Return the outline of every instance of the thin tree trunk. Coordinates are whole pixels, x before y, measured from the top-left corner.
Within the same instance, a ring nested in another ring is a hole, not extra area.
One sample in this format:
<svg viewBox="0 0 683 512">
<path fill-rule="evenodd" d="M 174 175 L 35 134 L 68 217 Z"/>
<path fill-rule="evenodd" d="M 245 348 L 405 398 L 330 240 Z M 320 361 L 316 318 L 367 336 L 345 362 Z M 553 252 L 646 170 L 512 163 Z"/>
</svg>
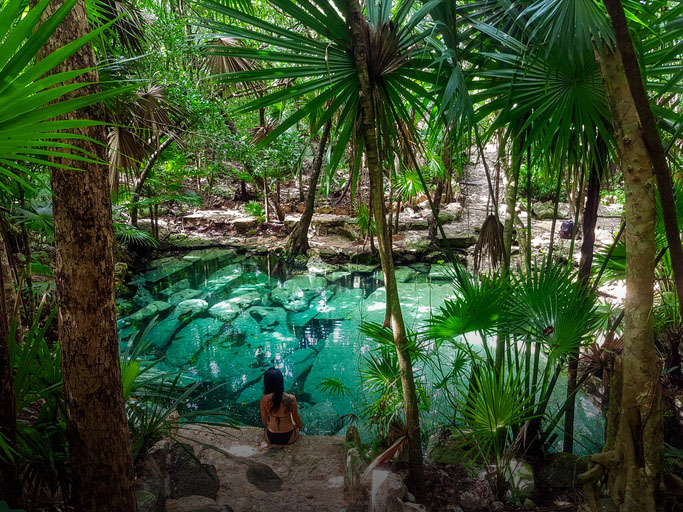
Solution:
<svg viewBox="0 0 683 512">
<path fill-rule="evenodd" d="M 587 191 L 587 196 L 583 220 L 583 239 L 581 249 L 581 257 L 578 275 L 578 285 L 588 290 L 594 251 L 595 234 L 600 196 L 600 181 L 604 171 L 607 154 L 607 149 L 603 140 L 600 136 L 596 142 L 593 161 L 591 167 Z M 579 355 L 578 351 L 571 355 L 568 364 L 567 403 L 565 417 L 563 451 L 573 453 L 575 405 Z"/>
<path fill-rule="evenodd" d="M 503 267 L 505 271 L 509 271 L 511 260 L 511 253 L 512 239 L 514 227 L 515 212 L 522 155 L 522 147 L 523 139 L 522 135 L 514 136 L 512 150 L 512 163 L 507 175 L 506 198 L 506 211 L 503 229 L 503 246 L 504 250 L 503 261 Z"/>
<path fill-rule="evenodd" d="M 315 199 L 317 189 L 317 185 L 321 171 L 325 152 L 331 129 L 332 123 L 330 119 L 325 125 L 313 166 L 313 171 L 310 181 L 305 208 L 299 221 L 297 222 L 289 236 L 285 246 L 285 252 L 289 258 L 293 258 L 298 255 L 307 253 L 309 248 L 308 239 L 308 232 L 314 211 Z"/>
<path fill-rule="evenodd" d="M 141 173 L 139 178 L 135 182 L 134 188 L 131 193 L 131 203 L 137 203 L 147 178 L 161 155 L 170 145 L 174 141 L 174 137 L 168 137 L 164 142 L 160 144 L 156 150 L 151 154 Z M 138 206 L 131 206 L 131 224 L 138 227 Z"/>
<path fill-rule="evenodd" d="M 387 309 L 390 313 L 392 330 L 398 358 L 405 410 L 407 435 L 409 439 L 409 469 L 407 484 L 418 500 L 422 502 L 426 501 L 426 493 L 422 453 L 418 404 L 412 366 L 407 337 L 403 320 L 394 270 L 391 240 L 389 238 L 384 208 L 383 185 L 383 175 L 380 161 L 376 135 L 376 127 L 372 102 L 372 87 L 368 70 L 367 55 L 366 24 L 358 0 L 347 0 L 347 20 L 353 45 L 352 50 L 355 62 L 359 85 L 359 101 L 370 179 L 370 191 L 378 238 L 380 257 L 383 269 L 387 300 Z"/>
<path fill-rule="evenodd" d="M 9 347 L 9 333 L 15 296 L 12 274 L 7 253 L 7 246 L 0 231 L 0 432 L 9 446 L 14 446 L 16 439 L 16 408 L 12 368 L 10 364 Z M 13 506 L 19 506 L 20 490 L 17 469 L 12 462 L 0 459 L 0 497 Z"/>
<path fill-rule="evenodd" d="M 55 278 L 59 308 L 58 318 L 66 408 L 66 417 L 76 508 L 79 512 L 135 511 L 137 507 L 133 482 L 133 468 L 131 456 L 131 442 L 124 405 L 116 323 L 112 218 L 107 164 L 88 163 L 85 172 L 67 170 L 71 167 L 82 168 L 83 162 L 63 158 L 57 162 L 65 167 L 51 170 L 56 254 Z M 79 1 L 43 48 L 43 56 L 88 33 L 90 29 L 84 0 Z M 105 126 L 96 126 L 78 130 L 83 148 L 104 163 L 107 158 Z M 86 68 L 94 69 L 97 64 L 92 46 L 86 45 L 61 65 L 56 72 Z M 90 94 L 99 91 L 97 70 L 93 70 L 76 79 L 89 84 L 72 95 Z M 102 105 L 94 105 L 68 118 L 104 120 Z M 47 8 L 53 12 L 63 3 L 56 0 Z"/>
<path fill-rule="evenodd" d="M 660 488 L 663 468 L 663 436 L 659 361 L 654 341 L 652 318 L 655 253 L 654 227 L 655 215 L 654 180 L 652 165 L 644 140 L 639 118 L 635 109 L 620 56 L 606 51 L 599 57 L 614 125 L 617 149 L 624 178 L 626 237 L 626 284 L 624 346 L 623 353 L 617 358 L 615 374 L 611 387 L 610 401 L 606 427 L 606 444 L 601 453 L 590 458 L 597 464 L 582 475 L 588 503 L 597 511 L 596 488 L 597 481 L 606 471 L 609 495 L 616 506 L 623 512 L 637 512 L 661 510 Z"/>
<path fill-rule="evenodd" d="M 677 217 L 671 175 L 655 118 L 652 112 L 627 24 L 621 0 L 604 0 L 613 27 L 617 48 L 621 56 L 621 61 L 624 71 L 633 106 L 637 112 L 642 128 L 642 137 L 652 165 L 662 208 L 664 226 L 669 247 L 669 251 L 679 303 L 679 310 L 683 315 L 683 251 Z"/>
</svg>

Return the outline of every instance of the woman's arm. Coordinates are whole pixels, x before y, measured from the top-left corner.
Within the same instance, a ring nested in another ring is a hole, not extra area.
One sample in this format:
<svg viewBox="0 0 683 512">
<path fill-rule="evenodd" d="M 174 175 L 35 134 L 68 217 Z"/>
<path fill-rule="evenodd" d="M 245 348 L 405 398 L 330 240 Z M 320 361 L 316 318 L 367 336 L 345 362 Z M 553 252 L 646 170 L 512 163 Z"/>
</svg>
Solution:
<svg viewBox="0 0 683 512">
<path fill-rule="evenodd" d="M 267 408 L 267 400 L 265 396 L 266 395 L 262 395 L 260 402 L 260 413 L 262 422 L 266 427 L 268 426 L 267 411 L 266 406 Z"/>
<path fill-rule="evenodd" d="M 298 410 L 298 404 L 296 399 L 297 398 L 292 395 L 292 417 L 296 426 L 301 429 L 303 426 Z"/>
</svg>

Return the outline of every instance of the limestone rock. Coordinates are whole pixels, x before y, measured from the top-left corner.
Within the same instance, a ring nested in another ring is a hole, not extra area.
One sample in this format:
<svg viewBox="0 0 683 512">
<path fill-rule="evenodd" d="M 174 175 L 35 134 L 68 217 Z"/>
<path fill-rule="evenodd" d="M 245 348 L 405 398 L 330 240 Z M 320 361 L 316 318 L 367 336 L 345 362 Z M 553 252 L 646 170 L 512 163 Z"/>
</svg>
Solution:
<svg viewBox="0 0 683 512">
<path fill-rule="evenodd" d="M 169 297 L 176 293 L 180 291 L 185 290 L 190 288 L 190 283 L 188 279 L 184 279 L 175 283 L 169 287 L 159 293 L 164 296 Z"/>
<path fill-rule="evenodd" d="M 334 271 L 337 267 L 329 264 L 323 261 L 319 255 L 310 257 L 306 264 L 308 271 L 313 274 L 326 274 Z"/>
<path fill-rule="evenodd" d="M 169 470 L 170 482 L 170 498 L 174 499 L 192 496 L 204 496 L 213 500 L 216 500 L 219 488 L 219 482 L 216 469 L 213 465 L 201 464 L 195 460 L 193 450 L 191 446 L 177 444 L 171 448 L 171 462 Z"/>
<path fill-rule="evenodd" d="M 533 215 L 540 219 L 552 219 L 554 212 L 554 206 L 552 202 L 542 203 L 539 202 L 532 205 L 532 211 Z M 566 203 L 560 203 L 558 206 L 558 213 L 557 218 L 562 219 L 569 218 L 570 214 L 569 207 Z"/>
<path fill-rule="evenodd" d="M 518 499 L 527 497 L 533 495 L 535 487 L 534 477 L 532 468 L 527 462 L 517 459 L 512 459 L 504 469 L 504 475 L 510 487 L 509 494 L 513 497 Z"/>
<path fill-rule="evenodd" d="M 202 313 L 208 309 L 208 303 L 201 299 L 191 299 L 182 302 L 177 305 L 173 313 L 173 316 L 178 318 L 183 317 L 192 318 Z"/>
<path fill-rule="evenodd" d="M 453 437 L 453 432 L 449 429 L 443 429 L 436 432 L 430 436 L 427 448 L 427 459 L 429 463 L 456 464 L 461 464 L 465 458 L 461 442 Z"/>
<path fill-rule="evenodd" d="M 545 488 L 562 488 L 567 489 L 575 487 L 581 487 L 581 483 L 578 476 L 589 469 L 586 461 L 572 454 L 563 452 L 549 454 L 544 462 L 537 468 L 536 475 L 536 480 L 539 486 Z"/>
<path fill-rule="evenodd" d="M 256 228 L 258 222 L 255 217 L 243 217 L 232 220 L 232 224 L 235 230 L 239 233 L 245 233 L 250 230 Z"/>
<path fill-rule="evenodd" d="M 282 484 L 282 479 L 273 471 L 271 467 L 265 464 L 256 462 L 249 462 L 246 473 L 247 480 L 261 491 L 268 492 L 276 492 L 281 490 Z"/>
<path fill-rule="evenodd" d="M 193 299 L 199 296 L 202 292 L 198 290 L 194 290 L 189 288 L 177 292 L 170 296 L 168 300 L 169 304 L 173 305 L 177 305 L 187 300 Z"/>
<path fill-rule="evenodd" d="M 328 280 L 320 276 L 311 276 L 301 276 L 290 279 L 284 282 L 281 287 L 276 288 L 271 291 L 271 300 L 276 303 L 281 305 L 289 311 L 300 312 L 307 309 L 311 300 L 315 294 L 324 290 Z"/>
<path fill-rule="evenodd" d="M 372 479 L 370 499 L 368 512 L 403 512 L 405 505 L 403 501 L 407 491 L 402 479 L 400 476 L 386 469 L 379 468 L 372 471 Z"/>
<path fill-rule="evenodd" d="M 462 217 L 463 209 L 462 205 L 457 202 L 453 202 L 447 204 L 443 206 L 443 210 L 454 216 L 454 220 L 458 220 Z"/>
<path fill-rule="evenodd" d="M 170 343 L 181 324 L 180 320 L 177 317 L 171 316 L 154 325 L 147 335 L 146 341 L 148 341 L 158 349 L 163 349 Z"/>
</svg>

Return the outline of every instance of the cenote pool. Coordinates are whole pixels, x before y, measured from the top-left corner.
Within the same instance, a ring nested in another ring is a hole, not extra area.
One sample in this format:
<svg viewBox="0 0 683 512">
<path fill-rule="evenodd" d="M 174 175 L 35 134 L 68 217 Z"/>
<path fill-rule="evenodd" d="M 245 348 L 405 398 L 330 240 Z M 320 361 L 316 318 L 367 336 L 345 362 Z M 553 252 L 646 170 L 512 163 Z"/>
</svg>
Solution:
<svg viewBox="0 0 683 512">
<path fill-rule="evenodd" d="M 359 364 L 377 344 L 359 331 L 363 321 L 382 322 L 384 318 L 385 294 L 379 266 L 352 264 L 333 266 L 318 260 L 301 269 L 282 268 L 274 258 L 247 257 L 228 249 L 207 249 L 151 261 L 143 272 L 133 278 L 128 286 L 136 294 L 131 298 L 119 298 L 116 303 L 130 312 L 119 319 L 119 340 L 122 353 L 134 343 L 150 343 L 148 358 L 157 362 L 155 369 L 170 373 L 182 372 L 183 378 L 203 382 L 207 389 L 222 383 L 199 407 L 219 407 L 237 415 L 244 424 L 259 425 L 258 402 L 262 393 L 262 373 L 271 366 L 279 367 L 285 376 L 285 389 L 297 395 L 306 434 L 333 434 L 344 428 L 340 418 L 350 414 L 361 415 L 363 404 L 369 401 L 361 385 Z M 420 264 L 397 267 L 396 273 L 405 323 L 417 332 L 446 299 L 454 295 L 444 264 Z M 577 401 L 577 439 L 588 451 L 600 448 L 603 421 L 598 408 L 588 397 L 580 395 Z M 432 398 L 432 412 L 424 417 L 426 430 L 446 422 L 449 414 L 439 390 L 431 384 L 439 379 L 431 366 L 417 367 L 417 375 Z M 320 383 L 330 377 L 340 380 L 350 390 L 343 396 L 333 395 L 320 389 Z M 443 344 L 438 354 L 447 368 L 452 352 Z M 556 391 L 558 395 L 565 395 L 565 384 L 561 382 Z M 137 335 L 152 323 L 145 339 Z"/>
</svg>

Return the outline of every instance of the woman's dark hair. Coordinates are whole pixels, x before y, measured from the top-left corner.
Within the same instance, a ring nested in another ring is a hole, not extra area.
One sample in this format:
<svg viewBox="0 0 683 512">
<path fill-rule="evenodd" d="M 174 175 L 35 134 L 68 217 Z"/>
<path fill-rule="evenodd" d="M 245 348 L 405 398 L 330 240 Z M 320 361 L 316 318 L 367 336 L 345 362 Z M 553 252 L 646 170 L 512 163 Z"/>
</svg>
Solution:
<svg viewBox="0 0 683 512">
<path fill-rule="evenodd" d="M 280 370 L 274 367 L 270 367 L 265 373 L 264 378 L 264 394 L 273 394 L 272 398 L 270 411 L 277 411 L 281 404 L 284 391 L 284 379 Z"/>
</svg>

